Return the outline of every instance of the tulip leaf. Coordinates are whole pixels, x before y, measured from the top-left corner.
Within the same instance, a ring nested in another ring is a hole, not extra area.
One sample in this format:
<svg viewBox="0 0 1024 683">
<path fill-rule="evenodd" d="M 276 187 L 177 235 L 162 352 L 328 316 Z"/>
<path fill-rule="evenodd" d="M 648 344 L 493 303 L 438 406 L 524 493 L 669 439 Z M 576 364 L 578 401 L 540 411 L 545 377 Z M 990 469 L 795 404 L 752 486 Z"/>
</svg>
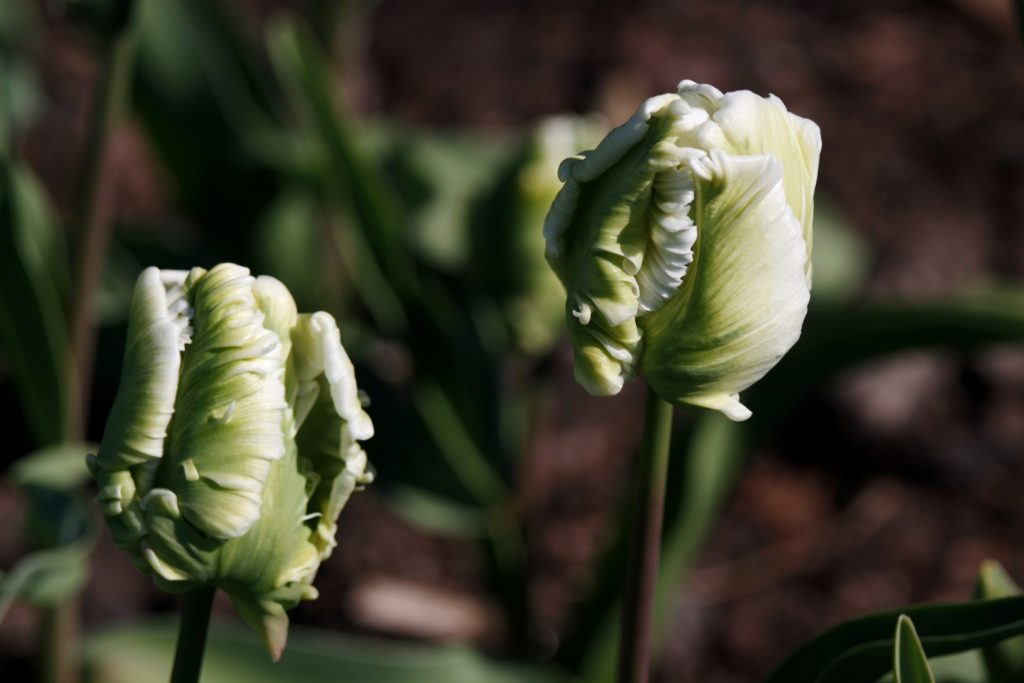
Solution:
<svg viewBox="0 0 1024 683">
<path fill-rule="evenodd" d="M 1024 679 L 1024 636 L 1019 636 L 982 649 L 981 652 L 987 674 L 988 683 L 1015 683 Z M 1021 595 L 1021 590 L 1000 564 L 993 561 L 986 561 L 980 568 L 975 594 L 975 598 L 984 599 L 1004 598 Z"/>
<path fill-rule="evenodd" d="M 385 495 L 393 511 L 408 522 L 430 533 L 457 538 L 480 538 L 487 532 L 487 521 L 481 514 L 481 508 L 476 505 L 466 505 L 431 492 L 423 488 L 407 484 L 395 484 L 385 491 Z"/>
<path fill-rule="evenodd" d="M 458 273 L 466 269 L 470 255 L 470 236 L 474 205 L 480 195 L 494 183 L 515 149 L 505 138 L 494 135 L 393 126 L 377 126 L 367 131 L 372 149 L 384 162 L 388 175 L 408 209 L 411 246 L 425 262 L 449 272 Z"/>
<path fill-rule="evenodd" d="M 89 568 L 88 557 L 97 538 L 91 515 L 80 494 L 82 485 L 88 476 L 84 455 L 92 448 L 84 444 L 63 444 L 37 450 L 15 462 L 10 471 L 11 479 L 27 502 L 27 537 L 38 550 L 24 557 L 0 579 L 0 622 L 13 600 L 23 600 L 38 606 L 51 606 L 67 599 L 78 592 L 88 579 Z"/>
<path fill-rule="evenodd" d="M 94 542 L 91 537 L 80 542 L 37 551 L 25 556 L 8 572 L 0 578 L 0 623 L 14 600 L 22 600 L 37 606 L 51 606 L 61 603 L 79 592 L 88 580 L 89 570 L 88 558 Z"/>
<path fill-rule="evenodd" d="M 339 222 L 351 223 L 353 228 L 337 235 L 352 283 L 366 302 L 367 308 L 385 331 L 393 332 L 404 327 L 406 320 L 399 291 L 411 291 L 414 272 L 405 240 L 402 205 L 387 177 L 361 145 L 350 116 L 340 102 L 340 95 L 333 87 L 330 63 L 307 30 L 286 22 L 279 22 L 268 30 L 268 51 L 289 105 L 299 124 L 299 133 L 309 137 L 314 147 L 324 154 L 324 166 L 313 181 L 330 208 L 340 210 Z"/>
<path fill-rule="evenodd" d="M 447 683 L 554 683 L 568 680 L 549 669 L 489 659 L 462 646 L 424 646 L 345 637 L 332 633 L 296 627 L 290 632 L 288 648 L 280 661 L 271 667 L 256 637 L 231 624 L 215 622 L 211 628 L 203 666 L 203 683 L 319 683 L 326 680 L 335 683 L 419 683 L 423 681 L 443 681 Z M 84 657 L 87 683 L 164 683 L 169 677 L 175 638 L 176 624 L 162 621 L 120 627 L 97 634 L 86 643 Z"/>
<path fill-rule="evenodd" d="M 152 243 L 135 250 L 142 264 L 183 267 L 226 260 L 255 264 L 252 230 L 282 186 L 281 177 L 272 171 L 296 166 L 294 142 L 273 118 L 270 70 L 256 43 L 246 37 L 239 4 L 222 0 L 197 3 L 169 3 L 162 0 L 137 0 L 134 22 L 138 47 L 131 94 L 137 120 L 144 127 L 148 144 L 167 173 L 177 214 L 202 229 L 193 234 L 180 230 L 159 249 L 147 248 L 162 240 L 159 231 L 128 231 L 122 238 Z"/>
<path fill-rule="evenodd" d="M 32 3 L 22 2 L 5 2 L 0 9 L 0 152 L 6 153 L 10 150 L 11 137 L 22 130 L 35 117 L 41 102 L 41 94 L 36 71 L 29 56 L 33 54 L 40 32 L 38 12 Z"/>
<path fill-rule="evenodd" d="M 876 613 L 849 621 L 835 627 L 806 644 L 787 659 L 766 679 L 766 683 L 788 683 L 795 681 L 810 683 L 859 683 L 876 679 L 891 669 L 896 627 L 901 614 L 913 620 L 924 648 L 934 656 L 953 654 L 991 645 L 1024 633 L 1024 596 L 999 599 L 958 603 L 930 604 Z"/>
<path fill-rule="evenodd" d="M 79 489 L 90 477 L 86 464 L 86 455 L 96 449 L 96 444 L 65 443 L 40 449 L 18 460 L 10 469 L 11 480 L 20 490 L 48 490 L 69 493 Z"/>
<path fill-rule="evenodd" d="M 894 683 L 935 683 L 935 679 L 929 666 L 926 654 L 911 619 L 905 615 L 900 615 L 897 622 L 896 633 L 894 637 L 893 658 L 893 669 Z"/>
<path fill-rule="evenodd" d="M 1012 287 L 994 288 L 967 291 L 935 300 L 871 303 L 860 306 L 838 305 L 812 305 L 799 342 L 768 375 L 750 389 L 744 397 L 757 417 L 757 429 L 759 436 L 791 411 L 798 402 L 842 370 L 869 360 L 912 349 L 949 349 L 967 352 L 995 343 L 1020 341 L 1024 336 L 1024 288 Z"/>
<path fill-rule="evenodd" d="M 325 288 L 321 275 L 325 261 L 322 256 L 324 237 L 319 207 L 315 197 L 303 188 L 290 187 L 283 190 L 263 215 L 255 231 L 254 242 L 257 269 L 286 283 L 300 309 L 333 308 L 325 305 L 330 298 L 323 293 Z M 319 258 L 319 263 L 310 261 Z"/>
<path fill-rule="evenodd" d="M 69 358 L 61 292 L 66 287 L 67 275 L 57 220 L 43 189 L 31 174 L 12 160 L 0 157 L 0 348 L 16 389 L 29 430 L 35 442 L 40 445 L 58 442 L 63 439 L 68 390 L 65 371 Z"/>
</svg>

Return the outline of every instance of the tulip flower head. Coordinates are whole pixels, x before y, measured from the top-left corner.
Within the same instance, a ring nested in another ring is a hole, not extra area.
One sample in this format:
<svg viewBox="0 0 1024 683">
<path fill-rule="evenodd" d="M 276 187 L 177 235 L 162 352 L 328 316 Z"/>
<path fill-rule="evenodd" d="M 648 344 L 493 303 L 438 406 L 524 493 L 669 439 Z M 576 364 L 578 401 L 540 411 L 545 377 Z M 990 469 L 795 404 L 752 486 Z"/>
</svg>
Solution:
<svg viewBox="0 0 1024 683">
<path fill-rule="evenodd" d="M 166 591 L 185 592 L 207 585 L 224 589 L 243 618 L 260 630 L 274 659 L 281 655 L 287 633 L 287 609 L 318 594 L 311 584 L 319 565 L 334 549 L 337 517 L 352 491 L 372 480 L 360 442 L 373 435 L 373 425 L 360 403 L 352 365 L 341 344 L 338 326 L 328 313 L 298 314 L 290 292 L 278 281 L 229 263 L 208 270 L 170 271 L 148 268 L 140 275 L 133 294 L 122 379 L 98 453 L 88 459 L 99 488 L 97 499 L 117 544 Z"/>
<path fill-rule="evenodd" d="M 545 219 L 546 257 L 567 290 L 566 314 L 574 347 L 576 379 L 593 395 L 616 395 L 627 380 L 642 372 L 653 389 L 668 402 L 720 410 L 735 421 L 748 418 L 751 412 L 739 402 L 739 394 L 767 373 L 797 340 L 808 305 L 811 279 L 810 255 L 814 193 L 821 142 L 817 125 L 788 112 L 778 97 L 763 98 L 745 90 L 724 94 L 712 87 L 683 80 L 677 92 L 647 99 L 631 119 L 611 132 L 594 150 L 564 160 L 558 174 L 564 184 Z"/>
</svg>

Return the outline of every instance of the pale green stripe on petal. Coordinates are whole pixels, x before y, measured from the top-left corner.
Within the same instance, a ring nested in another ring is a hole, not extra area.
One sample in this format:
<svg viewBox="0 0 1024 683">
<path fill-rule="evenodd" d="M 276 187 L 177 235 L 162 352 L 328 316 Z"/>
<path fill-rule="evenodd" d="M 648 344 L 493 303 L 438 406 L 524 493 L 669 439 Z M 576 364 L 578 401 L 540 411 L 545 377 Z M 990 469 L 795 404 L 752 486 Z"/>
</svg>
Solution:
<svg viewBox="0 0 1024 683">
<path fill-rule="evenodd" d="M 321 558 L 326 558 L 335 546 L 336 522 L 338 515 L 353 491 L 372 480 L 365 454 L 357 442 L 373 436 L 373 426 L 359 399 L 353 366 L 341 344 L 340 333 L 333 318 L 327 313 L 319 312 L 311 315 L 301 315 L 293 334 L 296 368 L 299 381 L 297 413 L 301 410 L 302 418 L 296 438 L 300 461 L 307 468 L 311 489 L 307 514 L 314 533 L 312 540 L 319 550 Z"/>
<path fill-rule="evenodd" d="M 336 519 L 351 495 L 359 486 L 367 484 L 372 478 L 365 453 L 353 437 L 346 421 L 339 415 L 328 388 L 326 378 L 322 375 L 318 380 L 321 386 L 317 398 L 296 438 L 300 461 L 307 470 L 307 476 L 311 485 L 306 517 L 314 533 L 311 540 L 318 549 L 321 559 L 325 559 L 336 545 Z"/>
<path fill-rule="evenodd" d="M 667 400 L 723 410 L 732 419 L 743 419 L 750 414 L 739 403 L 736 395 L 762 377 L 797 340 L 810 297 L 804 270 L 807 254 L 801 226 L 786 201 L 781 164 L 769 155 L 739 157 L 717 151 L 693 164 L 695 175 L 711 178 L 699 182 L 695 213 L 699 236 L 695 260 L 679 294 L 660 310 L 641 319 L 645 348 L 641 367 L 656 391 Z"/>
<path fill-rule="evenodd" d="M 185 272 L 147 268 L 139 276 L 133 293 L 125 356 L 120 384 L 97 456 L 87 459 L 98 485 L 97 503 L 108 521 L 115 543 L 132 553 L 136 562 L 142 562 L 138 543 L 146 534 L 140 502 L 152 484 L 157 464 L 163 455 L 168 426 L 173 416 L 182 351 L 189 342 L 192 330 L 189 324 L 191 311 L 184 295 Z"/>
<path fill-rule="evenodd" d="M 116 470 L 162 457 L 167 429 L 173 415 L 182 351 L 190 339 L 189 308 L 182 289 L 186 273 L 174 271 L 164 273 L 153 267 L 144 270 L 139 277 L 133 293 L 121 382 L 104 433 L 95 464 L 105 469 Z"/>
<path fill-rule="evenodd" d="M 187 348 L 183 362 L 176 416 L 172 426 L 168 458 L 161 466 L 161 479 L 178 493 L 182 514 L 191 524 L 218 539 L 237 538 L 256 522 L 260 513 L 260 491 L 266 481 L 272 462 L 285 454 L 285 441 L 282 426 L 287 405 L 284 386 L 285 361 L 279 336 L 264 326 L 265 316 L 258 306 L 253 291 L 255 281 L 247 269 L 231 264 L 220 264 L 196 280 L 189 293 L 195 309 L 195 341 Z"/>
<path fill-rule="evenodd" d="M 355 440 L 365 440 L 373 436 L 373 424 L 363 408 L 358 393 L 354 368 L 341 343 L 339 330 L 333 317 L 324 311 L 311 314 L 301 314 L 293 334 L 296 368 L 300 385 L 315 381 L 319 375 L 324 374 L 337 414 L 347 422 Z"/>
<path fill-rule="evenodd" d="M 808 276 L 810 272 L 813 225 L 813 196 L 817 178 L 821 143 L 820 130 L 814 122 L 790 113 L 778 97 L 763 98 L 749 91 L 735 91 L 723 96 L 718 109 L 713 115 L 713 119 L 720 127 L 728 144 L 727 150 L 737 154 L 771 154 L 782 164 L 784 185 L 787 200 L 802 228 L 808 255 L 806 265 Z"/>
<path fill-rule="evenodd" d="M 681 103 L 676 95 L 664 95 L 645 102 L 631 120 L 612 131 L 595 151 L 565 161 L 559 173 L 567 182 L 551 210 L 544 230 L 548 231 L 548 258 L 567 290 L 567 319 L 575 350 L 576 379 L 593 395 L 615 395 L 636 370 L 640 349 L 636 318 L 641 311 L 642 295 L 645 309 L 656 307 L 665 297 L 655 292 L 665 273 L 680 280 L 690 257 L 684 248 L 674 249 L 669 240 L 662 240 L 661 267 L 653 257 L 644 269 L 645 256 L 651 251 L 650 224 L 657 223 L 668 233 L 690 235 L 653 201 L 655 194 L 663 195 L 666 207 L 678 199 L 670 182 L 663 193 L 654 192 L 655 180 L 661 172 L 672 172 L 686 155 L 669 136 L 677 122 L 674 104 Z"/>
</svg>

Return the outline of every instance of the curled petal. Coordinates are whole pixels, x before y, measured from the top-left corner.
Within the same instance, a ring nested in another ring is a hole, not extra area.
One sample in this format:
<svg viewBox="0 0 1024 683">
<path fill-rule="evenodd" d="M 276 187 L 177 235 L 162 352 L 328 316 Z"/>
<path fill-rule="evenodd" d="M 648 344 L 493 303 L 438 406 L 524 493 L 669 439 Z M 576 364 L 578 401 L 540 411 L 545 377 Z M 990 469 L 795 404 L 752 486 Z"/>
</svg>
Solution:
<svg viewBox="0 0 1024 683">
<path fill-rule="evenodd" d="M 337 413 L 347 423 L 355 439 L 365 440 L 373 436 L 372 421 L 363 409 L 358 393 L 354 368 L 340 341 L 340 332 L 332 316 L 324 312 L 301 315 L 293 334 L 296 368 L 300 384 L 313 382 L 321 373 L 326 380 Z"/>
<path fill-rule="evenodd" d="M 301 315 L 294 332 L 295 360 L 300 385 L 299 393 L 303 417 L 296 437 L 300 460 L 306 465 L 311 488 L 307 516 L 314 532 L 313 542 L 319 550 L 321 558 L 326 558 L 336 544 L 335 538 L 337 517 L 353 491 L 372 480 L 365 454 L 357 441 L 372 437 L 373 426 L 358 397 L 353 367 L 340 342 L 340 334 L 334 319 L 327 313 L 320 312 L 310 315 Z"/>
<path fill-rule="evenodd" d="M 820 129 L 814 122 L 790 113 L 781 100 L 773 95 L 765 98 L 748 91 L 735 91 L 722 96 L 712 119 L 719 126 L 726 141 L 726 150 L 736 154 L 770 154 L 779 161 L 783 169 L 783 182 L 787 201 L 801 226 L 807 250 L 806 271 L 810 278 L 813 225 L 813 196 L 817 178 L 821 144 Z"/>
<path fill-rule="evenodd" d="M 810 295 L 804 272 L 807 255 L 801 227 L 786 200 L 781 165 L 773 156 L 734 156 L 715 150 L 704 163 L 712 179 L 699 183 L 696 221 L 700 235 L 695 261 L 679 294 L 658 311 L 642 319 L 645 347 L 641 368 L 656 391 L 667 400 L 723 410 L 732 419 L 745 419 L 750 413 L 738 403 L 737 394 L 762 377 L 798 339 Z"/>
<path fill-rule="evenodd" d="M 173 415 L 182 351 L 190 340 L 189 307 L 182 291 L 186 273 L 178 271 L 163 272 L 151 267 L 143 271 L 137 281 L 133 294 L 121 383 L 106 426 L 96 462 L 99 467 L 110 470 L 118 470 L 162 457 L 167 429 Z"/>
<path fill-rule="evenodd" d="M 286 445 L 282 425 L 285 419 L 284 362 L 280 337 L 264 326 L 264 317 L 253 294 L 254 279 L 245 268 L 223 263 L 196 280 L 189 293 L 195 309 L 195 340 L 186 350 L 182 367 L 176 417 L 172 425 L 169 454 L 162 465 L 167 473 L 165 485 L 177 492 L 182 515 L 193 525 L 218 539 L 236 538 L 246 532 L 260 516 L 261 493 L 273 462 L 284 455 Z"/>
</svg>

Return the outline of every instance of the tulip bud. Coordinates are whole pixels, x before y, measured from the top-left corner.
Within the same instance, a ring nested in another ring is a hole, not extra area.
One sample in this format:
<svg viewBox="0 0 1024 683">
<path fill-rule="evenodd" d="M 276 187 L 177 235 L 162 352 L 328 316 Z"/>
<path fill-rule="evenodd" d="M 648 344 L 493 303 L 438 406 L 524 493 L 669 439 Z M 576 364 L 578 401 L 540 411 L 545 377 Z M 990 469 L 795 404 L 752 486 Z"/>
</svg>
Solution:
<svg viewBox="0 0 1024 683">
<path fill-rule="evenodd" d="M 565 332 L 563 321 L 564 311 L 562 300 L 565 291 L 543 257 L 543 237 L 536 227 L 543 219 L 561 186 L 557 176 L 558 166 L 562 159 L 582 146 L 596 144 L 606 130 L 597 121 L 580 117 L 558 116 L 542 120 L 533 130 L 507 176 L 503 178 L 491 200 L 495 204 L 494 213 L 485 223 L 486 229 L 479 232 L 475 259 L 487 288 L 498 294 L 514 344 L 525 353 L 540 355 L 548 352 Z"/>
<path fill-rule="evenodd" d="M 140 275 L 133 295 L 122 379 L 97 456 L 88 459 L 98 485 L 97 499 L 115 540 L 161 588 L 184 593 L 205 585 L 224 589 L 243 618 L 260 630 L 273 657 L 278 659 L 286 641 L 288 621 L 285 610 L 318 594 L 311 584 L 319 565 L 333 550 L 337 517 L 352 491 L 373 479 L 359 441 L 372 437 L 373 425 L 360 404 L 352 365 L 343 348 L 334 319 L 328 313 L 299 314 L 288 290 L 273 277 L 252 277 L 246 268 L 222 263 L 210 270 L 164 271 L 149 267 Z"/>
<path fill-rule="evenodd" d="M 815 123 L 789 113 L 777 97 L 762 98 L 746 90 L 724 94 L 712 87 L 683 80 L 677 92 L 648 99 L 631 119 L 611 132 L 594 150 L 565 160 L 558 172 L 564 184 L 545 220 L 546 256 L 567 290 L 566 313 L 574 348 L 576 379 L 594 395 L 616 395 L 626 381 L 641 371 L 655 391 L 668 402 L 720 410 L 737 421 L 750 415 L 737 396 L 768 372 L 798 339 L 809 298 L 813 199 L 821 137 Z"/>
</svg>

